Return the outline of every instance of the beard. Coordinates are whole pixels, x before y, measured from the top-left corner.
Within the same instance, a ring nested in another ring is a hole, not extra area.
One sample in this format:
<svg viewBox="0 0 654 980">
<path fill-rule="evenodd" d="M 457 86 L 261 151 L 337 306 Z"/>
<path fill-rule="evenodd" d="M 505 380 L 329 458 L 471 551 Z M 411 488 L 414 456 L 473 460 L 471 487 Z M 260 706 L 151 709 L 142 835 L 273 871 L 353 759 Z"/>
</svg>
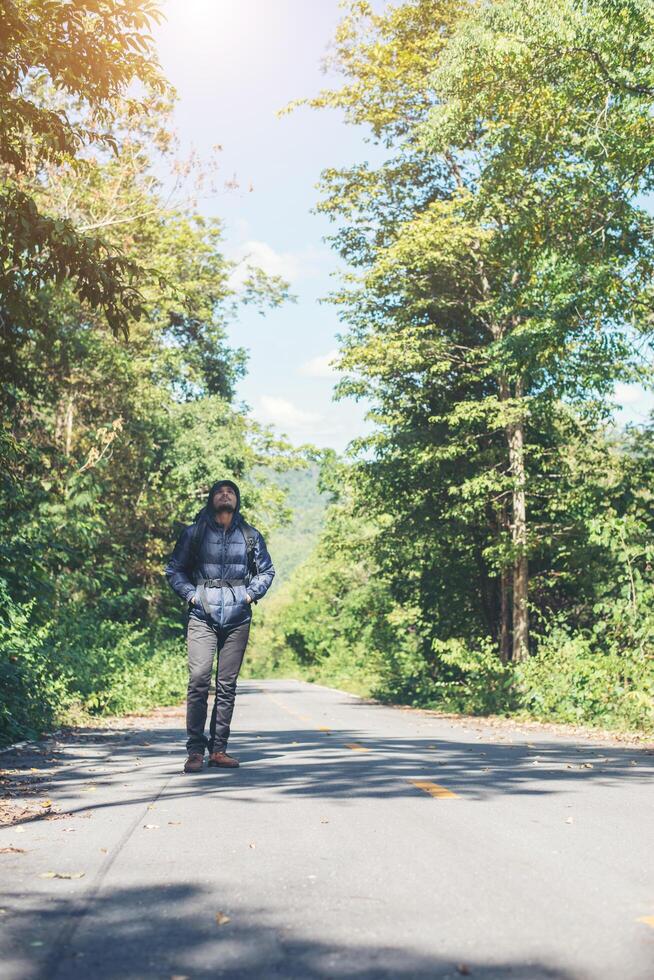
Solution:
<svg viewBox="0 0 654 980">
<path fill-rule="evenodd" d="M 222 503 L 215 507 L 215 514 L 228 513 L 232 514 L 235 512 L 235 508 L 232 504 L 228 503 Z"/>
</svg>

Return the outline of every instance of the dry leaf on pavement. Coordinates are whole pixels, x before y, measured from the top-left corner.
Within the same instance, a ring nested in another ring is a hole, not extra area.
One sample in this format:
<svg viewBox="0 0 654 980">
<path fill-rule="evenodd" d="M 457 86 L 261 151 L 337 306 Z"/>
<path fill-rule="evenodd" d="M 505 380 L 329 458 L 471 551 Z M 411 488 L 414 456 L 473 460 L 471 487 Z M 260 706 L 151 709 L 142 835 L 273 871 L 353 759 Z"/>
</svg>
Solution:
<svg viewBox="0 0 654 980">
<path fill-rule="evenodd" d="M 231 921 L 231 917 L 222 912 L 218 912 L 215 917 L 217 925 L 221 926 Z"/>
<path fill-rule="evenodd" d="M 39 877 L 41 878 L 54 879 L 52 878 L 63 879 L 78 879 L 85 876 L 84 872 L 51 872 L 40 873 Z"/>
</svg>

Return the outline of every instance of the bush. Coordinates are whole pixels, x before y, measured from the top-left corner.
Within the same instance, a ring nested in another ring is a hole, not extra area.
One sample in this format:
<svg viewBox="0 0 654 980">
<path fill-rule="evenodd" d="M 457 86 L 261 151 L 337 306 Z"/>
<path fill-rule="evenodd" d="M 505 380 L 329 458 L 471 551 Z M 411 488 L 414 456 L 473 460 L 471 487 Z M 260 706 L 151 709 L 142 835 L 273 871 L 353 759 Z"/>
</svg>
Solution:
<svg viewBox="0 0 654 980">
<path fill-rule="evenodd" d="M 53 625 L 33 626 L 32 613 L 35 600 L 25 604 L 12 603 L 4 581 L 0 580 L 0 600 L 3 609 L 0 618 L 0 744 L 7 744 L 17 740 L 34 737 L 53 726 L 60 712 L 65 711 L 70 702 L 66 677 L 55 668 L 51 654 Z"/>
<path fill-rule="evenodd" d="M 651 655 L 642 650 L 627 649 L 624 653 L 598 648 L 592 637 L 577 634 L 573 637 L 557 626 L 541 640 L 536 654 L 515 668 L 517 685 L 520 691 L 520 704 L 535 718 L 565 722 L 601 724 L 610 727 L 650 730 L 654 729 L 654 674 Z"/>
<path fill-rule="evenodd" d="M 5 744 L 24 738 L 35 737 L 63 722 L 72 710 L 95 714 L 120 713 L 145 710 L 156 705 L 179 703 L 184 697 L 187 680 L 186 658 L 181 632 L 178 639 L 159 639 L 153 630 L 130 622 L 94 621 L 93 611 L 74 605 L 61 609 L 57 619 L 38 626 L 33 621 L 34 600 L 27 604 L 12 603 L 4 583 L 0 579 L 0 599 L 3 609 L 0 624 L 0 743 Z"/>
</svg>

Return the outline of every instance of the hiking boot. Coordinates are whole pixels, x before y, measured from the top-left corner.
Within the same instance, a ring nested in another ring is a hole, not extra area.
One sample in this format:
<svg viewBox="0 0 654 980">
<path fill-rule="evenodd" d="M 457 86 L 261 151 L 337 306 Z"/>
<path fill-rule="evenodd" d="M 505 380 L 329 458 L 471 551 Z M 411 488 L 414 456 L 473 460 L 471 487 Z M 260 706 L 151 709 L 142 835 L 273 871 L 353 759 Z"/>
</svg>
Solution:
<svg viewBox="0 0 654 980">
<path fill-rule="evenodd" d="M 208 764 L 209 767 L 223 767 L 234 768 L 239 767 L 239 762 L 235 758 L 231 757 L 224 752 L 214 752 L 209 755 Z"/>
<path fill-rule="evenodd" d="M 202 771 L 203 765 L 203 754 L 196 752 L 190 752 L 184 766 L 184 773 L 194 773 Z"/>
</svg>

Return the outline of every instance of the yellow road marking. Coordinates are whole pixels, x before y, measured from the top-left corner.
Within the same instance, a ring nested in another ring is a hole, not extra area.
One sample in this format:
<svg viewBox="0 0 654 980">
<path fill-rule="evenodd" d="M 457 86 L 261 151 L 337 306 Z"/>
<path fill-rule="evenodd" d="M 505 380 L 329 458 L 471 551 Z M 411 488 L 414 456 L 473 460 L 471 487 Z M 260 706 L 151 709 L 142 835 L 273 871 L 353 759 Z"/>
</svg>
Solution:
<svg viewBox="0 0 654 980">
<path fill-rule="evenodd" d="M 299 720 L 306 721 L 304 722 L 312 723 L 311 719 L 304 715 L 300 714 L 289 708 L 280 701 L 273 695 L 268 692 L 263 692 L 280 707 L 288 713 Z"/>
<path fill-rule="evenodd" d="M 360 751 L 365 752 L 370 751 L 370 749 L 357 743 L 345 743 L 345 747 L 346 747 L 354 751 Z"/>
<path fill-rule="evenodd" d="M 446 788 L 436 783 L 430 781 L 411 779 L 407 780 L 420 789 L 432 796 L 438 798 L 459 798 L 458 795 Z"/>
<path fill-rule="evenodd" d="M 645 924 L 653 928 L 654 928 L 654 915 L 650 916 L 646 916 L 638 918 L 637 921 Z"/>
</svg>

